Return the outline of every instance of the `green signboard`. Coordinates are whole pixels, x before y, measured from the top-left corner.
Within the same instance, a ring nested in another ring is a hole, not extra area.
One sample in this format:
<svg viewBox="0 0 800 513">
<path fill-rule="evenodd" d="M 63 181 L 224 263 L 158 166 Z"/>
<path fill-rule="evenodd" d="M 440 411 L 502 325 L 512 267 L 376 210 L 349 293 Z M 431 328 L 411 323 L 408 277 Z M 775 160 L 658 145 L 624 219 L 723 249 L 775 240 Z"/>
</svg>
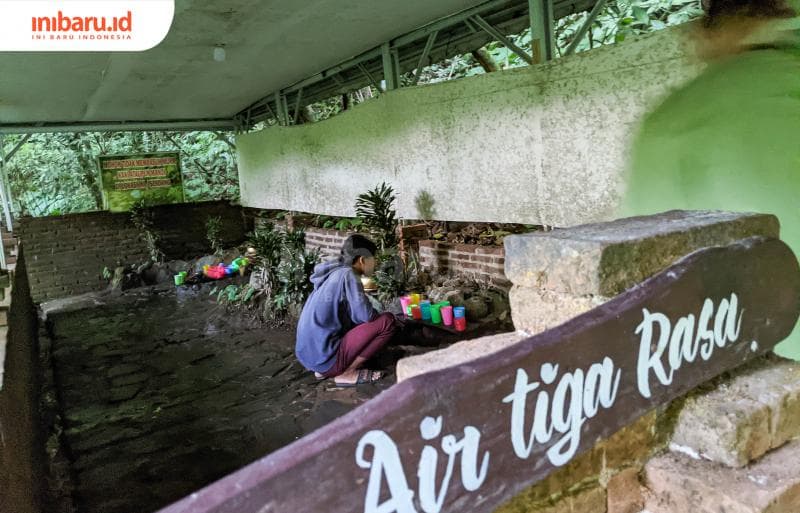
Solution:
<svg viewBox="0 0 800 513">
<path fill-rule="evenodd" d="M 133 205 L 142 200 L 147 205 L 153 205 L 184 202 L 184 196 L 179 154 L 175 152 L 162 152 L 131 155 L 102 156 L 98 158 L 104 196 L 105 207 L 112 212 L 121 212 L 130 210 Z"/>
</svg>

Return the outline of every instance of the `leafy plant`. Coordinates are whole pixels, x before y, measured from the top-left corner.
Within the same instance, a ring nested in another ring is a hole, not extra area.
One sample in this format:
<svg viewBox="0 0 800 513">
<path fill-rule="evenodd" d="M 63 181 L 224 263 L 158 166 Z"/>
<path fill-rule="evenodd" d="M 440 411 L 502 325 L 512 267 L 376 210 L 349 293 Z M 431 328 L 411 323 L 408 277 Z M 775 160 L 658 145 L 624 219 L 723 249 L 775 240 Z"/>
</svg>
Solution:
<svg viewBox="0 0 800 513">
<path fill-rule="evenodd" d="M 249 284 L 235 289 L 230 286 L 218 291 L 213 291 L 220 303 L 248 308 L 260 303 L 259 311 L 263 320 L 271 321 L 299 315 L 302 306 L 313 287 L 309 279 L 316 263 L 320 260 L 319 250 L 307 251 L 305 247 L 305 233 L 301 230 L 282 232 L 275 229 L 273 225 L 267 224 L 250 234 L 247 243 L 256 250 L 252 272 L 260 275 L 260 279 L 253 281 Z"/>
<path fill-rule="evenodd" d="M 395 199 L 393 188 L 384 182 L 375 188 L 359 195 L 355 205 L 356 213 L 366 227 L 378 237 L 379 247 L 383 249 L 393 247 L 396 243 L 396 231 L 397 225 L 396 212 L 393 206 Z"/>
<path fill-rule="evenodd" d="M 320 259 L 320 253 L 317 249 L 310 251 L 302 250 L 286 253 L 277 271 L 277 277 L 280 287 L 274 298 L 275 309 L 280 312 L 286 311 L 293 316 L 298 316 L 301 308 L 313 288 L 310 278 L 314 268 Z"/>
<path fill-rule="evenodd" d="M 358 218 L 343 218 L 335 223 L 334 228 L 339 231 L 357 231 L 363 225 L 363 221 Z"/>
<path fill-rule="evenodd" d="M 213 217 L 208 217 L 205 223 L 206 233 L 206 237 L 210 245 L 212 250 L 215 255 L 221 255 L 223 251 L 222 242 L 220 236 L 222 225 L 221 217 L 217 216 Z"/>
<path fill-rule="evenodd" d="M 155 229 L 155 215 L 152 209 L 150 209 L 144 200 L 140 200 L 134 204 L 129 213 L 131 221 L 140 232 L 147 248 L 150 260 L 154 263 L 163 262 L 165 257 L 164 253 L 159 249 L 160 236 Z"/>
</svg>

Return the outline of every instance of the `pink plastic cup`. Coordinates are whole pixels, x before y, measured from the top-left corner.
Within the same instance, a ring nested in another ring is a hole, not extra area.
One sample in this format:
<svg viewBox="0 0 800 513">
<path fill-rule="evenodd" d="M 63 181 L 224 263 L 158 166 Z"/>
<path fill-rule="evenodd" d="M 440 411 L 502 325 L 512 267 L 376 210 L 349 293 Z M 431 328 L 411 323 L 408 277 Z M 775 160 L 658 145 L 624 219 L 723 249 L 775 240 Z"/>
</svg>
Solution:
<svg viewBox="0 0 800 513">
<path fill-rule="evenodd" d="M 449 326 L 453 325 L 453 306 L 445 306 L 440 309 L 441 315 L 444 325 Z"/>
<path fill-rule="evenodd" d="M 400 298 L 401 307 L 402 307 L 403 314 L 407 315 L 408 313 L 409 308 L 408 307 L 412 304 L 411 299 L 411 298 L 407 296 L 404 296 Z"/>
</svg>

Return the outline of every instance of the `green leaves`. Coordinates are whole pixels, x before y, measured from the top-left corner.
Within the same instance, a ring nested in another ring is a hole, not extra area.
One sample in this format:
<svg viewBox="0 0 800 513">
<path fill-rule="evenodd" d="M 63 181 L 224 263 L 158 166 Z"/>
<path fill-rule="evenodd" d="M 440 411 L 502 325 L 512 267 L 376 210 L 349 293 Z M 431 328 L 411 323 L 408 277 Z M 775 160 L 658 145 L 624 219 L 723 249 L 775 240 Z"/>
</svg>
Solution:
<svg viewBox="0 0 800 513">
<path fill-rule="evenodd" d="M 396 242 L 396 231 L 397 225 L 396 212 L 393 206 L 395 199 L 393 188 L 384 182 L 375 188 L 359 195 L 356 200 L 355 207 L 357 217 L 361 219 L 364 225 L 379 237 L 379 247 L 384 248 L 393 246 Z"/>
</svg>

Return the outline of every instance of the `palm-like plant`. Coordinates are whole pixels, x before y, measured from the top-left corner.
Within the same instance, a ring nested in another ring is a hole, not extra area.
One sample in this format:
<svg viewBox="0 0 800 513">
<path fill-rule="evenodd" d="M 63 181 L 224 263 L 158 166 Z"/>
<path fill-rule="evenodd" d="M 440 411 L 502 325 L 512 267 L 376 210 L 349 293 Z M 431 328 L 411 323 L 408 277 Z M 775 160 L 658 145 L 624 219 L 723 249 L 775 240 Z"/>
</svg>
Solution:
<svg viewBox="0 0 800 513">
<path fill-rule="evenodd" d="M 379 239 L 379 244 L 382 249 L 394 246 L 396 242 L 396 231 L 397 225 L 396 212 L 393 206 L 395 198 L 393 188 L 384 182 L 375 188 L 359 195 L 355 204 L 356 214 L 363 222 Z"/>
</svg>

